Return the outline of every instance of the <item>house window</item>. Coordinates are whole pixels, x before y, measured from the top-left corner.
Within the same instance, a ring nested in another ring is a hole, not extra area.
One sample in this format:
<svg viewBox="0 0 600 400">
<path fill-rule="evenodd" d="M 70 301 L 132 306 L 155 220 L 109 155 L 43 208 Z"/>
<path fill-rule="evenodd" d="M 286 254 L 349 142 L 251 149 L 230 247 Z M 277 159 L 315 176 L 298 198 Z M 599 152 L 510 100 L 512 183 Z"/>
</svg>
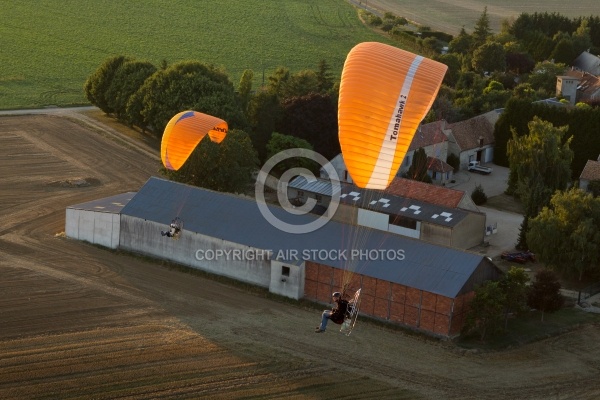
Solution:
<svg viewBox="0 0 600 400">
<path fill-rule="evenodd" d="M 304 197 L 304 192 L 299 190 L 297 192 L 297 197 Z"/>
<path fill-rule="evenodd" d="M 431 178 L 434 180 L 438 179 L 437 178 L 437 173 L 436 171 L 432 171 L 431 174 Z"/>
<path fill-rule="evenodd" d="M 398 226 L 410 229 L 416 230 L 417 225 L 417 221 L 412 219 L 401 216 L 390 215 L 389 218 L 389 224 Z"/>
<path fill-rule="evenodd" d="M 289 277 L 290 275 L 290 267 L 286 266 L 282 266 L 282 270 L 281 275 L 284 277 Z"/>
</svg>

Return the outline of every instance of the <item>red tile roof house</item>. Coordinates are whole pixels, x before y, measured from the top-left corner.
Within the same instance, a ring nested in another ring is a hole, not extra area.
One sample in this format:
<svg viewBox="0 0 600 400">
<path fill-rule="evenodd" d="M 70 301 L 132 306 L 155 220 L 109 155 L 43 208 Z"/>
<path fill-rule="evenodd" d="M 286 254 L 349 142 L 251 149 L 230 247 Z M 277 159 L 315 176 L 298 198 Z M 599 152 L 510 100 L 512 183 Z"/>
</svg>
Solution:
<svg viewBox="0 0 600 400">
<path fill-rule="evenodd" d="M 458 155 L 460 160 L 460 169 L 467 169 L 468 165 L 470 161 L 478 161 L 482 164 L 488 163 L 493 161 L 493 152 L 495 143 L 494 132 L 494 128 L 499 116 L 499 110 L 494 110 L 467 120 L 454 123 L 447 126 L 444 131 L 448 138 L 448 152 Z"/>
<path fill-rule="evenodd" d="M 481 212 L 471 198 L 466 192 L 462 191 L 433 185 L 426 183 L 403 178 L 395 178 L 385 191 L 395 195 L 417 200 L 436 205 L 451 208 L 455 208 L 477 212 Z"/>
<path fill-rule="evenodd" d="M 595 101 L 600 100 L 600 78 L 597 77 L 586 72 L 582 72 L 574 70 L 570 70 L 563 75 L 557 77 L 557 88 L 556 95 L 559 97 L 563 97 L 569 101 L 571 105 L 584 101 Z"/>
<path fill-rule="evenodd" d="M 569 101 L 571 105 L 575 105 L 577 102 L 595 100 L 600 100 L 600 57 L 584 51 L 575 59 L 570 70 L 563 75 L 557 76 L 556 96 L 565 98 Z"/>
<path fill-rule="evenodd" d="M 597 161 L 592 160 L 588 160 L 579 178 L 580 182 L 580 188 L 587 191 L 589 182 L 594 181 L 600 181 L 600 155 Z"/>
</svg>

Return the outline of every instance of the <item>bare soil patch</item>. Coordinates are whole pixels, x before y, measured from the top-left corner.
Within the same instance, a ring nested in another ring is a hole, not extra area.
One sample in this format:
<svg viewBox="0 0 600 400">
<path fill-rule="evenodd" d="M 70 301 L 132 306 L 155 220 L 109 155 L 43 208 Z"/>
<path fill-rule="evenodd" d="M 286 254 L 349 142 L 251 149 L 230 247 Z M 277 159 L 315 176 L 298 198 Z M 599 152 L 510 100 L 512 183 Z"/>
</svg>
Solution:
<svg viewBox="0 0 600 400">
<path fill-rule="evenodd" d="M 572 0 L 568 2 L 557 0 L 532 0 L 526 1 L 512 0 L 363 0 L 351 0 L 355 4 L 381 13 L 390 12 L 397 16 L 401 16 L 420 25 L 427 26 L 433 29 L 455 35 L 459 33 L 463 26 L 467 32 L 472 32 L 478 20 L 486 7 L 491 29 L 496 33 L 500 33 L 502 21 L 507 20 L 511 21 L 515 19 L 522 13 L 546 12 L 551 13 L 557 13 L 570 18 L 585 17 L 592 15 L 597 15 L 597 3 L 587 0 Z"/>
<path fill-rule="evenodd" d="M 138 257 L 63 238 L 66 206 L 139 189 L 160 168 L 160 160 L 147 146 L 136 147 L 134 143 L 82 115 L 35 115 L 0 118 L 0 144 L 6 156 L 0 159 L 0 375 L 0 398 L 21 399 L 48 398 L 223 398 L 274 398 L 297 399 L 334 398 L 371 399 L 492 399 L 600 398 L 600 383 L 597 378 L 600 367 L 600 332 L 595 325 L 509 351 L 482 353 L 462 352 L 450 343 L 426 339 L 360 320 L 350 338 L 331 330 L 319 335 L 312 333 L 319 320 L 319 311 L 188 273 Z M 48 185 L 48 183 L 94 176 L 101 184 L 74 188 Z"/>
<path fill-rule="evenodd" d="M 489 197 L 484 205 L 488 207 L 503 211 L 507 211 L 512 212 L 518 214 L 524 214 L 524 210 L 522 204 L 512 196 L 503 193 L 495 196 Z"/>
</svg>

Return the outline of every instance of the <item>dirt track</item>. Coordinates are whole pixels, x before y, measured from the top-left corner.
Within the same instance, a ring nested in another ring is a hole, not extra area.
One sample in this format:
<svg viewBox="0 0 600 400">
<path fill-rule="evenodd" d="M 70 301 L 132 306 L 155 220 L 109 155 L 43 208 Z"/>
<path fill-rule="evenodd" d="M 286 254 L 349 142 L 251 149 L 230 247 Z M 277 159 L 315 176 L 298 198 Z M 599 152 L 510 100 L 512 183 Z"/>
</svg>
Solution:
<svg viewBox="0 0 600 400">
<path fill-rule="evenodd" d="M 312 332 L 319 319 L 318 312 L 298 308 L 196 276 L 176 271 L 131 255 L 120 254 L 55 235 L 63 231 L 66 206 L 137 189 L 152 175 L 158 174 L 159 162 L 150 149 L 141 151 L 98 126 L 90 128 L 82 115 L 0 117 L 0 222 L 0 399 L 62 398 L 258 398 L 312 399 L 319 398 L 384 399 L 417 398 L 494 399 L 600 398 L 600 331 L 593 327 L 506 352 L 481 354 L 461 353 L 449 345 L 386 330 L 361 321 L 350 338 L 331 331 L 318 335 Z M 84 177 L 92 185 L 85 187 L 69 186 L 66 181 Z"/>
</svg>

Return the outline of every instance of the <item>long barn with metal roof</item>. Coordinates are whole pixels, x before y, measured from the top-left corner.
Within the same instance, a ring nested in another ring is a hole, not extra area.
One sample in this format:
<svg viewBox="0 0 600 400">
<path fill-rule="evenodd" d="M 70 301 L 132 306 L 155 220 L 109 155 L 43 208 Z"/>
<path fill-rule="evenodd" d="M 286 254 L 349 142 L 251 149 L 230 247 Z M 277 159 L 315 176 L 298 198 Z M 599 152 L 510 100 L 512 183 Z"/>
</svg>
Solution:
<svg viewBox="0 0 600 400">
<path fill-rule="evenodd" d="M 368 228 L 356 228 L 332 220 L 311 233 L 297 234 L 285 232 L 272 225 L 263 215 L 253 199 L 201 189 L 157 178 L 150 178 L 120 211 L 119 248 L 175 261 L 190 266 L 269 288 L 271 292 L 294 298 L 304 298 L 329 303 L 331 291 L 339 290 L 341 276 L 352 264 L 355 273 L 354 284 L 363 287 L 363 313 L 380 319 L 398 323 L 443 336 L 455 335 L 460 329 L 468 301 L 476 285 L 490 279 L 497 279 L 501 273 L 489 259 L 481 255 L 432 244 Z M 277 206 L 267 206 L 273 217 L 293 225 L 308 224 L 320 216 L 310 214 L 294 215 Z M 176 216 L 184 221 L 183 233 L 177 241 L 160 234 Z M 362 240 L 360 248 L 356 250 L 352 244 L 358 231 Z M 376 250 L 367 256 L 369 250 Z"/>
</svg>

